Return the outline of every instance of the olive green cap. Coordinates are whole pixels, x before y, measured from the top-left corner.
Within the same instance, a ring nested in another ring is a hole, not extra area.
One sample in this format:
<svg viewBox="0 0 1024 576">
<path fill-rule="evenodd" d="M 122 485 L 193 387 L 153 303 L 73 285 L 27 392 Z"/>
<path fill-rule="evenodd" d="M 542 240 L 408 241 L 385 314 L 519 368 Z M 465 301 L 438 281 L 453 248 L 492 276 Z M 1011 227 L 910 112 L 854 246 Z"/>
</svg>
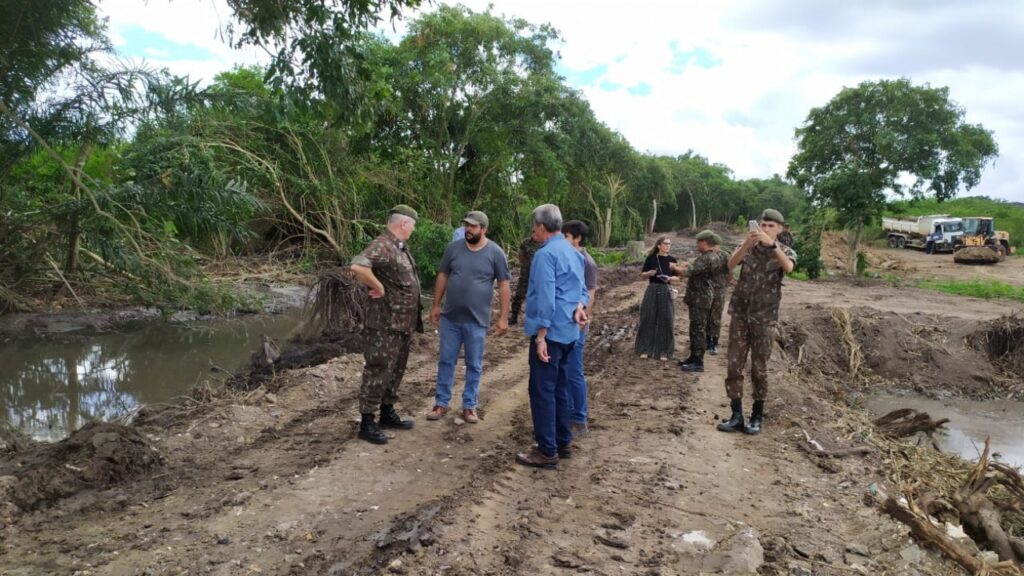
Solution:
<svg viewBox="0 0 1024 576">
<path fill-rule="evenodd" d="M 471 225 L 479 226 L 484 228 L 488 227 L 489 220 L 486 214 L 481 211 L 471 211 L 466 213 L 462 221 Z"/>
<path fill-rule="evenodd" d="M 779 224 L 786 224 L 782 213 L 777 210 L 773 209 L 766 209 L 762 212 L 761 219 L 763 221 L 771 221 L 775 222 Z"/>
<path fill-rule="evenodd" d="M 390 209 L 389 214 L 400 214 L 408 217 L 414 220 L 418 220 L 418 214 L 415 209 L 405 204 L 400 204 L 395 206 Z"/>
<path fill-rule="evenodd" d="M 717 245 L 721 243 L 721 238 L 714 232 L 710 230 L 704 230 L 699 233 L 695 236 L 697 241 L 704 241 L 708 243 L 713 245 Z"/>
</svg>

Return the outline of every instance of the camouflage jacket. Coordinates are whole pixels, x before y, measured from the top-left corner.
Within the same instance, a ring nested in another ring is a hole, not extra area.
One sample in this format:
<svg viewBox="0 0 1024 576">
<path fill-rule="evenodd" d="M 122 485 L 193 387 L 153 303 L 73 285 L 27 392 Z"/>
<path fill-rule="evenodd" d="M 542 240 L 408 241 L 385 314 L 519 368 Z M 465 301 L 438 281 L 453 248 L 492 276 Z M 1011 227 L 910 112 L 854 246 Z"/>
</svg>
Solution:
<svg viewBox="0 0 1024 576">
<path fill-rule="evenodd" d="M 720 279 L 728 276 L 728 255 L 722 252 L 709 250 L 697 256 L 682 274 L 687 278 L 687 287 L 684 302 L 688 304 L 711 304 Z"/>
<path fill-rule="evenodd" d="M 772 248 L 766 248 L 758 244 L 746 254 L 740 264 L 741 272 L 729 304 L 729 312 L 731 316 L 742 315 L 749 321 L 758 322 L 777 322 L 781 295 L 782 282 L 784 274 Z M 795 264 L 798 255 L 790 248 L 780 243 L 780 247 Z"/>
<path fill-rule="evenodd" d="M 420 285 L 416 266 L 406 243 L 399 240 L 387 229 L 383 234 L 374 239 L 362 252 L 352 258 L 352 264 L 371 268 L 374 274 L 384 287 L 385 293 L 384 298 L 370 299 L 364 318 L 364 327 L 381 330 L 390 330 L 403 333 L 412 333 L 416 328 L 419 320 L 420 300 Z"/>
<path fill-rule="evenodd" d="M 532 236 L 524 239 L 519 246 L 518 257 L 521 269 L 521 275 L 528 275 L 534 254 L 539 250 L 542 244 L 535 241 Z"/>
<path fill-rule="evenodd" d="M 714 274 L 712 279 L 714 290 L 719 297 L 724 295 L 725 291 L 728 286 L 731 274 L 728 269 L 728 261 L 731 256 L 731 252 L 720 248 L 717 253 L 723 261 L 726 264 Z"/>
</svg>

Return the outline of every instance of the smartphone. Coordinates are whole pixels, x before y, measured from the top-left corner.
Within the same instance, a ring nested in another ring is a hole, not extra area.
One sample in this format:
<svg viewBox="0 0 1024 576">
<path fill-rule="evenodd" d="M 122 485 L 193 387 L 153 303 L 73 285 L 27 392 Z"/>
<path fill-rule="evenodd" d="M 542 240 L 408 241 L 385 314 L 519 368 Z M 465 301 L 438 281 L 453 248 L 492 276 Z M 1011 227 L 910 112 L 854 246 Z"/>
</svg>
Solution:
<svg viewBox="0 0 1024 576">
<path fill-rule="evenodd" d="M 759 224 L 757 220 L 748 220 L 748 230 L 751 232 L 758 231 L 760 228 Z"/>
</svg>

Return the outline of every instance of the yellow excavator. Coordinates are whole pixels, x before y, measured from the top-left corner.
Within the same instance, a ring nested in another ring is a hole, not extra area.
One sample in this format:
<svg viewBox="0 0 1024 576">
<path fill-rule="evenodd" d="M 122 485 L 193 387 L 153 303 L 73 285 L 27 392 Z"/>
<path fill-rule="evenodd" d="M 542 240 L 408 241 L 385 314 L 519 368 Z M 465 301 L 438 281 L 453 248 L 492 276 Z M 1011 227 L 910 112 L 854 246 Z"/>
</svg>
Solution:
<svg viewBox="0 0 1024 576">
<path fill-rule="evenodd" d="M 965 264 L 993 264 L 1001 261 L 1014 250 L 1010 245 L 1009 232 L 996 230 L 994 218 L 989 217 L 963 217 L 963 234 L 961 242 L 954 247 L 954 262 Z"/>
</svg>

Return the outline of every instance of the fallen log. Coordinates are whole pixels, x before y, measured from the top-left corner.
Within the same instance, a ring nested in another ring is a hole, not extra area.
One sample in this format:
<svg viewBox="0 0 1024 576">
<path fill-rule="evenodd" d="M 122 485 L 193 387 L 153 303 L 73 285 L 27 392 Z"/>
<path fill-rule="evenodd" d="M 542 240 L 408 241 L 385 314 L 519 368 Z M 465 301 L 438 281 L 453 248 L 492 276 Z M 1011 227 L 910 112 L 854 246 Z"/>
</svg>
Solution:
<svg viewBox="0 0 1024 576">
<path fill-rule="evenodd" d="M 873 421 L 874 426 L 881 434 L 894 439 L 902 438 L 922 432 L 930 437 L 941 427 L 948 423 L 949 419 L 945 418 L 933 421 L 927 413 L 907 408 L 892 411 Z"/>
</svg>

